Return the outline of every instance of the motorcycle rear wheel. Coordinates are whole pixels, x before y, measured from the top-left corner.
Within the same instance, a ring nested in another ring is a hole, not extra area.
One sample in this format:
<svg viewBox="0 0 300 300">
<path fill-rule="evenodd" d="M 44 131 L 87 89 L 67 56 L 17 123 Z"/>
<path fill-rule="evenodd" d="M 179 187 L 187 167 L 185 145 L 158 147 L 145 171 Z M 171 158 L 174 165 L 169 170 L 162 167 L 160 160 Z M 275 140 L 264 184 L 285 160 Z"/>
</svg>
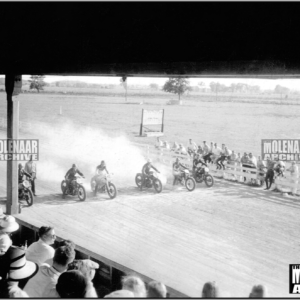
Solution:
<svg viewBox="0 0 300 300">
<path fill-rule="evenodd" d="M 80 201 L 85 201 L 86 199 L 86 193 L 85 188 L 81 185 L 79 185 L 78 190 L 78 196 Z"/>
<path fill-rule="evenodd" d="M 212 175 L 209 174 L 205 176 L 205 183 L 207 186 L 208 187 L 212 187 L 214 184 L 214 177 L 213 179 Z"/>
<path fill-rule="evenodd" d="M 159 179 L 155 179 L 153 183 L 155 191 L 158 193 L 160 193 L 162 190 L 162 184 L 160 180 Z"/>
<path fill-rule="evenodd" d="M 117 191 L 116 186 L 112 183 L 108 183 L 108 185 L 107 192 L 110 198 L 113 199 L 117 196 Z"/>
<path fill-rule="evenodd" d="M 194 178 L 190 177 L 186 179 L 185 185 L 188 191 L 192 191 L 194 190 L 196 186 L 196 182 Z"/>
<path fill-rule="evenodd" d="M 204 179 L 203 180 L 203 175 L 196 174 L 195 179 L 196 182 L 198 183 L 202 183 Z"/>
</svg>

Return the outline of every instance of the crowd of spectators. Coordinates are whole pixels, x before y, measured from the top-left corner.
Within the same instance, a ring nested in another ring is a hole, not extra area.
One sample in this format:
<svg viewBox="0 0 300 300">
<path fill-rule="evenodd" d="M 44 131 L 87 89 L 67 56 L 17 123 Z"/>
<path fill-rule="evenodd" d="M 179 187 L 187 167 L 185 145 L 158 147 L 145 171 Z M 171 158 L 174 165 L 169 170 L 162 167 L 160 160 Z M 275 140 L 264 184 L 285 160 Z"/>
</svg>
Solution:
<svg viewBox="0 0 300 300">
<path fill-rule="evenodd" d="M 243 172 L 257 173 L 257 179 L 250 182 L 261 186 L 266 182 L 266 190 L 270 189 L 271 186 L 274 181 L 275 176 L 279 176 L 284 177 L 284 172 L 289 171 L 292 177 L 298 177 L 298 167 L 295 161 L 292 161 L 290 167 L 287 169 L 285 163 L 277 158 L 274 161 L 269 158 L 264 162 L 259 155 L 257 158 L 251 153 L 245 152 L 242 156 L 241 154 L 229 149 L 224 143 L 220 145 L 214 142 L 210 142 L 210 146 L 206 141 L 203 141 L 203 145 L 198 145 L 191 139 L 190 139 L 187 147 L 180 143 L 179 144 L 175 142 L 172 146 L 166 141 L 161 140 L 158 136 L 155 146 L 155 148 L 163 150 L 174 151 L 175 154 L 185 155 L 192 158 L 198 155 L 203 159 L 205 163 L 215 164 L 217 170 L 233 169 L 240 171 L 239 167 L 243 167 Z M 246 182 L 248 178 L 244 177 L 242 181 Z M 293 194 L 297 191 L 294 189 L 292 193 Z M 251 172 L 251 169 L 255 169 L 255 171 Z M 250 169 L 248 171 L 244 169 Z"/>
<path fill-rule="evenodd" d="M 13 216 L 6 216 L 0 207 L 0 298 L 100 298 L 94 285 L 93 281 L 97 269 L 99 269 L 99 264 L 92 260 L 88 259 L 75 259 L 75 243 L 69 240 L 63 240 L 57 243 L 54 249 L 54 243 L 56 239 L 54 228 L 43 226 L 39 229 L 39 240 L 33 243 L 28 247 L 25 245 L 21 247 L 14 246 L 10 235 L 15 231 L 19 229 L 19 225 Z M 166 286 L 161 282 L 156 281 L 144 282 L 139 276 L 130 274 L 123 277 L 121 283 L 121 288 L 107 293 L 103 298 L 167 298 L 170 296 Z M 202 292 L 202 298 L 215 298 L 222 297 L 215 282 L 208 282 L 204 284 Z M 264 286 L 259 285 L 253 287 L 248 298 L 261 298 L 266 297 L 266 292 Z"/>
</svg>

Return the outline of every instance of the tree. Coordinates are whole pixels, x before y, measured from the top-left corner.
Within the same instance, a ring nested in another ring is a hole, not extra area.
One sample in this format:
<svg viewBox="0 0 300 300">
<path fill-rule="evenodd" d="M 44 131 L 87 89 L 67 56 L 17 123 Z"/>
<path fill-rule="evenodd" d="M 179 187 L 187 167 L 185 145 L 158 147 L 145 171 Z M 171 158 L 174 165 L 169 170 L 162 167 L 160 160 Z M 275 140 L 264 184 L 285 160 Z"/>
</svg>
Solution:
<svg viewBox="0 0 300 300">
<path fill-rule="evenodd" d="M 44 82 L 45 76 L 43 75 L 31 75 L 29 82 L 30 82 L 30 89 L 36 89 L 39 93 L 39 91 L 44 89 L 42 88 L 47 84 Z"/>
<path fill-rule="evenodd" d="M 191 90 L 188 79 L 181 77 L 170 77 L 165 83 L 162 89 L 164 91 L 170 93 L 178 94 L 179 100 L 180 100 L 181 95 L 182 95 L 187 91 Z"/>
<path fill-rule="evenodd" d="M 156 90 L 158 90 L 159 87 L 157 83 L 152 83 L 149 85 L 151 89 Z"/>
<path fill-rule="evenodd" d="M 280 85 L 276 85 L 275 89 L 274 90 L 275 93 L 280 94 L 281 99 L 282 99 L 282 95 L 285 94 L 286 94 L 286 99 L 287 97 L 288 92 L 289 94 L 289 89 L 285 87 Z"/>
</svg>

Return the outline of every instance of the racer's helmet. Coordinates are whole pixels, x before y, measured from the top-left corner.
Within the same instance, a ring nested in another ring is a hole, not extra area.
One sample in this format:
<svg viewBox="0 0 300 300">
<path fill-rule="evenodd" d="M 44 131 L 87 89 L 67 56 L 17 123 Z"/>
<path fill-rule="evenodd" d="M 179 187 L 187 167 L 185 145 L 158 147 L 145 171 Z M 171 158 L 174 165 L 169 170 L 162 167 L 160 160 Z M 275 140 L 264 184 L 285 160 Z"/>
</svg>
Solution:
<svg viewBox="0 0 300 300">
<path fill-rule="evenodd" d="M 104 160 L 102 160 L 101 163 L 102 166 L 106 166 L 106 164 Z"/>
<path fill-rule="evenodd" d="M 147 163 L 152 163 L 152 162 L 151 158 L 148 158 L 147 161 Z"/>
<path fill-rule="evenodd" d="M 23 167 L 22 163 L 19 163 L 18 166 L 19 169 L 22 169 Z"/>
<path fill-rule="evenodd" d="M 74 164 L 73 163 L 72 168 L 76 169 L 78 167 L 76 166 L 78 165 Z"/>
</svg>

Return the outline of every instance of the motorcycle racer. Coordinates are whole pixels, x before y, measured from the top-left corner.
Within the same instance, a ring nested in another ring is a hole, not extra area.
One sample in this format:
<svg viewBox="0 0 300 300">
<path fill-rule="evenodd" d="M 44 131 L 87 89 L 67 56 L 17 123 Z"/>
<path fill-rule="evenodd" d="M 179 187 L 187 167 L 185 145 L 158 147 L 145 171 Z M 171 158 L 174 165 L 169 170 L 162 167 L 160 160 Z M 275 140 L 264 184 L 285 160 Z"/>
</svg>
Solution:
<svg viewBox="0 0 300 300">
<path fill-rule="evenodd" d="M 84 176 L 82 172 L 78 169 L 76 164 L 73 164 L 71 169 L 69 169 L 65 176 L 66 184 L 67 182 L 67 187 L 69 187 L 71 183 L 75 178 L 76 180 L 76 176 L 74 175 L 78 174 L 84 178 Z"/>
<path fill-rule="evenodd" d="M 146 165 L 145 163 L 142 169 L 143 179 L 143 184 L 142 182 L 143 186 L 145 181 L 150 175 L 150 170 L 153 169 L 158 173 L 160 173 L 152 164 L 152 160 L 150 159 L 148 159 Z"/>
<path fill-rule="evenodd" d="M 188 169 L 188 168 L 181 164 L 178 157 L 177 159 L 176 157 L 176 161 L 173 164 L 173 174 L 174 176 L 173 185 L 175 185 L 177 180 L 179 180 L 181 175 L 182 169 Z"/>
<path fill-rule="evenodd" d="M 96 196 L 97 192 L 98 187 L 101 183 L 103 177 L 107 174 L 109 174 L 108 170 L 107 170 L 105 161 L 103 159 L 100 164 L 96 168 L 96 174 L 93 178 L 95 179 L 96 183 L 96 184 L 95 188 L 94 193 Z"/>
</svg>

